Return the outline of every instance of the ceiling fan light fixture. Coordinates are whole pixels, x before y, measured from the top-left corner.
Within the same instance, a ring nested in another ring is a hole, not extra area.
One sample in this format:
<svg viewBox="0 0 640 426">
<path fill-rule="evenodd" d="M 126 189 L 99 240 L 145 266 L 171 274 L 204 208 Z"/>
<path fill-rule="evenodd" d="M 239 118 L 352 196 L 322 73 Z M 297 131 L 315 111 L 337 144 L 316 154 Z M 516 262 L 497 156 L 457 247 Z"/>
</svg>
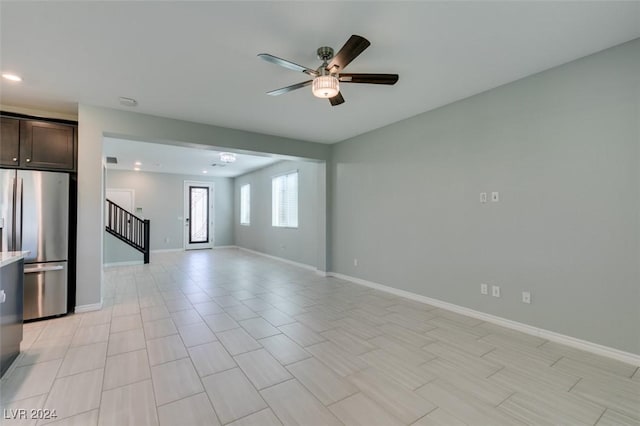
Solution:
<svg viewBox="0 0 640 426">
<path fill-rule="evenodd" d="M 313 95 L 319 98 L 332 98 L 339 94 L 339 79 L 332 75 L 322 75 L 317 77 L 313 80 L 312 87 L 312 91 Z"/>
</svg>

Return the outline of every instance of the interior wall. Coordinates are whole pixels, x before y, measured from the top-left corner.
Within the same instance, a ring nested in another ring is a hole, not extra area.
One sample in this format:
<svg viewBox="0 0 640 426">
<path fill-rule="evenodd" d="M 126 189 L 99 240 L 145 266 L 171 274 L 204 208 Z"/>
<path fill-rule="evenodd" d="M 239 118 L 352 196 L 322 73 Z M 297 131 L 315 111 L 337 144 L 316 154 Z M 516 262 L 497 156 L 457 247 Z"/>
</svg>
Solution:
<svg viewBox="0 0 640 426">
<path fill-rule="evenodd" d="M 318 265 L 320 247 L 318 242 L 319 236 L 319 195 L 318 190 L 319 168 L 319 163 L 300 161 L 283 161 L 235 178 L 234 182 L 235 192 L 235 209 L 234 218 L 236 246 L 242 247 L 319 268 L 323 270 L 324 265 Z M 295 170 L 298 171 L 298 217 L 299 224 L 298 228 L 281 228 L 272 226 L 272 177 Z M 240 187 L 246 184 L 251 184 L 250 225 L 240 225 Z"/>
<path fill-rule="evenodd" d="M 334 145 L 332 168 L 332 267 L 336 272 L 397 288 L 640 355 L 640 200 L 640 40 L 636 40 Z M 501 286 L 501 298 L 480 295 L 480 283 Z M 499 191 L 499 202 L 479 203 L 479 193 Z M 531 291 L 532 304 L 521 303 L 521 292 Z"/>
<path fill-rule="evenodd" d="M 103 215 L 102 157 L 104 136 L 120 137 L 151 142 L 199 147 L 203 145 L 233 150 L 239 152 L 255 152 L 286 155 L 319 160 L 326 160 L 330 148 L 326 145 L 184 121 L 83 104 L 79 104 L 78 111 L 79 130 L 78 159 L 78 259 L 76 301 L 77 306 L 91 308 L 101 305 L 104 224 Z"/>
<path fill-rule="evenodd" d="M 183 205 L 184 180 L 212 182 L 214 186 L 214 222 L 213 237 L 215 246 L 226 246 L 234 244 L 233 209 L 233 178 L 218 178 L 162 173 L 107 170 L 106 179 L 106 188 L 127 188 L 135 190 L 135 209 L 142 208 L 141 212 L 133 213 L 151 221 L 150 247 L 152 251 L 157 250 L 183 249 L 184 214 Z M 126 250 L 127 245 L 110 236 L 105 239 L 104 256 L 105 264 L 137 260 L 142 260 L 142 255 L 136 251 Z"/>
</svg>

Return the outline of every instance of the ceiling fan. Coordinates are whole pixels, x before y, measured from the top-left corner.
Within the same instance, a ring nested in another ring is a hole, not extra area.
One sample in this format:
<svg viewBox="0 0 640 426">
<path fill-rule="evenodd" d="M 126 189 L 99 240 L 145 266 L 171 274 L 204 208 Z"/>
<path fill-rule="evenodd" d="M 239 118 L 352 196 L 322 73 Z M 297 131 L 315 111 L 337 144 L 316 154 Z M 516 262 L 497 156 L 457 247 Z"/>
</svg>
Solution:
<svg viewBox="0 0 640 426">
<path fill-rule="evenodd" d="M 345 102 L 340 90 L 340 83 L 359 83 L 393 85 L 398 81 L 399 76 L 395 74 L 380 74 L 342 73 L 346 66 L 365 50 L 370 44 L 369 40 L 357 35 L 352 35 L 334 57 L 334 50 L 330 47 L 321 47 L 317 49 L 317 57 L 323 61 L 322 65 L 314 70 L 263 52 L 257 56 L 264 60 L 298 72 L 302 72 L 313 77 L 313 79 L 267 92 L 268 95 L 276 96 L 307 86 L 311 85 L 313 94 L 317 97 L 328 98 L 332 106 L 340 105 Z"/>
</svg>

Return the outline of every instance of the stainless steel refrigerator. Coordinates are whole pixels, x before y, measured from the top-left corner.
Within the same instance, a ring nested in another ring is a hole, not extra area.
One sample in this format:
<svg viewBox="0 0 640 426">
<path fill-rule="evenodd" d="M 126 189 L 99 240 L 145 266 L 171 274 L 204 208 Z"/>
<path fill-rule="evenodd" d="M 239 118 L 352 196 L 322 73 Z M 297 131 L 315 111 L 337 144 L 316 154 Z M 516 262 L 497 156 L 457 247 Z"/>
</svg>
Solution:
<svg viewBox="0 0 640 426">
<path fill-rule="evenodd" d="M 0 230 L 2 251 L 30 251 L 25 258 L 24 293 L 24 319 L 27 320 L 58 315 L 67 313 L 69 232 L 69 196 L 70 192 L 69 173 L 0 169 Z"/>
</svg>

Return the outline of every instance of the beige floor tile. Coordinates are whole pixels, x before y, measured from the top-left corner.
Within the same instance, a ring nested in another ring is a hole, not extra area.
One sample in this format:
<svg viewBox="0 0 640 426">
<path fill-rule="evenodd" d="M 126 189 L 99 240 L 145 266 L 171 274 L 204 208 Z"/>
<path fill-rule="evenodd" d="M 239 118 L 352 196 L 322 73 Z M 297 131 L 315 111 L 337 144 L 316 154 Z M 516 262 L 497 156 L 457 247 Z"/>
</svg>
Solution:
<svg viewBox="0 0 640 426">
<path fill-rule="evenodd" d="M 339 329 L 333 329 L 320 333 L 322 337 L 332 342 L 344 350 L 353 354 L 358 355 L 374 350 L 377 347 L 354 335 Z"/>
<path fill-rule="evenodd" d="M 596 424 L 596 426 L 636 426 L 640 425 L 640 421 L 636 420 L 610 409 L 608 408 Z"/>
<path fill-rule="evenodd" d="M 149 340 L 168 336 L 179 333 L 173 321 L 169 317 L 164 319 L 153 321 L 149 321 L 144 323 L 144 330 L 145 338 Z"/>
<path fill-rule="evenodd" d="M 191 395 L 203 392 L 202 384 L 189 358 L 185 358 L 154 366 L 151 369 L 154 390 L 157 404 L 161 405 L 178 400 Z"/>
<path fill-rule="evenodd" d="M 129 315 L 138 314 L 140 313 L 140 309 L 139 305 L 136 300 L 136 302 L 131 302 L 118 304 L 113 306 L 112 313 L 112 317 L 122 316 Z"/>
<path fill-rule="evenodd" d="M 368 369 L 353 374 L 347 377 L 349 381 L 359 388 L 361 392 L 381 406 L 385 410 L 395 417 L 408 424 L 414 422 L 436 408 L 436 405 L 418 395 L 417 393 L 406 388 L 372 369 Z"/>
<path fill-rule="evenodd" d="M 281 364 L 285 365 L 311 357 L 311 355 L 296 343 L 284 334 L 280 334 L 262 339 L 258 340 Z"/>
<path fill-rule="evenodd" d="M 433 316 L 426 313 L 422 313 L 422 318 L 415 318 L 412 316 L 408 316 L 404 314 L 396 313 L 389 313 L 382 318 L 388 323 L 394 324 L 415 332 L 422 334 L 434 329 L 436 326 L 428 322 Z"/>
<path fill-rule="evenodd" d="M 177 299 L 173 300 L 169 300 L 165 302 L 167 309 L 170 313 L 180 312 L 185 310 L 189 310 L 193 309 L 193 305 L 189 301 L 188 299 Z"/>
<path fill-rule="evenodd" d="M 365 396 L 361 393 L 357 393 L 328 407 L 332 413 L 346 425 L 375 426 L 400 426 L 404 424 L 401 421 L 385 411 L 375 402 Z"/>
<path fill-rule="evenodd" d="M 281 426 L 282 424 L 269 408 L 267 408 L 247 416 L 228 424 L 228 426 Z"/>
<path fill-rule="evenodd" d="M 212 342 L 205 344 L 188 348 L 188 352 L 199 375 L 203 377 L 236 367 L 236 363 L 233 359 L 219 342 Z"/>
<path fill-rule="evenodd" d="M 232 355 L 236 355 L 261 348 L 262 346 L 242 328 L 238 328 L 217 333 L 218 338 L 228 352 Z"/>
<path fill-rule="evenodd" d="M 605 409 L 575 395 L 565 392 L 548 391 L 545 395 L 517 392 L 500 404 L 498 409 L 527 424 L 586 424 L 593 425 L 601 416 Z"/>
<path fill-rule="evenodd" d="M 326 339 L 319 334 L 302 324 L 298 322 L 289 324 L 278 327 L 286 335 L 301 346 L 304 347 L 325 341 Z"/>
<path fill-rule="evenodd" d="M 171 313 L 171 318 L 173 322 L 176 326 L 180 326 L 198 323 L 203 322 L 203 320 L 199 313 L 194 309 L 186 309 L 188 310 L 183 310 Z"/>
<path fill-rule="evenodd" d="M 220 314 L 208 315 L 202 316 L 205 322 L 213 332 L 217 333 L 241 327 L 235 320 L 225 313 Z"/>
<path fill-rule="evenodd" d="M 110 323 L 78 328 L 71 342 L 71 346 L 75 346 L 86 345 L 90 344 L 109 340 Z"/>
<path fill-rule="evenodd" d="M 437 408 L 410 426 L 467 426 L 467 424 L 460 420 L 455 417 L 441 408 Z"/>
<path fill-rule="evenodd" d="M 158 421 L 153 389 L 150 379 L 106 391 L 102 394 L 102 398 L 99 419 L 99 426 L 143 425 L 148 426 L 158 425 Z"/>
<path fill-rule="evenodd" d="M 340 421 L 296 380 L 291 380 L 263 390 L 261 393 L 262 397 L 266 400 L 270 407 L 285 426 L 302 425 L 316 425 L 320 426 L 341 425 Z"/>
<path fill-rule="evenodd" d="M 590 353 L 574 348 L 569 347 L 555 342 L 547 342 L 539 347 L 540 351 L 560 356 L 565 356 L 589 365 L 626 378 L 632 377 L 636 371 L 638 366 L 629 364 L 616 360 Z"/>
<path fill-rule="evenodd" d="M 490 352 L 495 349 L 495 346 L 485 342 L 477 340 L 477 336 L 474 336 L 473 334 L 439 328 L 436 328 L 425 333 L 425 335 L 434 339 L 448 344 L 476 356 L 482 356 Z"/>
<path fill-rule="evenodd" d="M 368 341 L 368 342 L 402 360 L 405 365 L 417 366 L 435 358 L 435 355 L 430 354 L 421 349 L 415 347 L 402 342 L 389 336 L 378 336 Z"/>
<path fill-rule="evenodd" d="M 540 391 L 551 390 L 568 391 L 581 379 L 550 367 L 544 366 L 537 368 L 522 368 L 509 365 L 489 377 L 490 381 L 506 388 L 523 391 Z M 489 358 L 488 359 L 495 360 L 495 358 Z"/>
<path fill-rule="evenodd" d="M 514 393 L 517 388 L 513 388 L 506 383 L 497 383 L 489 378 L 489 379 L 472 374 L 458 368 L 457 365 L 449 362 L 445 359 L 437 358 L 421 366 L 423 370 L 427 371 L 435 377 L 441 379 L 475 397 L 482 401 L 494 406 L 498 405 Z M 503 370 L 495 374 L 500 374 Z"/>
<path fill-rule="evenodd" d="M 109 337 L 108 350 L 107 355 L 109 356 L 121 353 L 142 349 L 146 347 L 144 334 L 142 329 L 135 329 L 133 330 L 111 334 Z"/>
<path fill-rule="evenodd" d="M 640 423 L 640 383 L 625 378 L 602 380 L 604 379 L 596 380 L 587 378 L 581 380 L 571 389 L 570 394 L 576 395 L 601 406 L 610 408 L 615 411 L 624 415 L 635 419 Z"/>
<path fill-rule="evenodd" d="M 280 330 L 270 324 L 269 322 L 262 318 L 251 318 L 239 322 L 242 328 L 244 328 L 254 339 L 259 339 L 279 334 L 281 333 Z"/>
<path fill-rule="evenodd" d="M 236 368 L 205 377 L 202 381 L 209 397 L 220 420 L 223 424 L 233 421 L 259 411 L 267 407 L 265 402 L 242 372 Z"/>
<path fill-rule="evenodd" d="M 59 368 L 62 363 L 62 359 L 58 359 L 16 368 L 0 381 L 0 397 L 5 401 L 21 400 L 39 395 L 48 393 L 52 386 Z"/>
<path fill-rule="evenodd" d="M 0 402 L 0 410 L 2 413 L 0 424 L 7 426 L 35 426 L 38 420 L 38 419 L 31 416 L 29 410 L 34 409 L 36 410 L 43 409 L 48 395 L 46 394 L 42 394 L 37 396 L 25 399 L 8 402 Z"/>
<path fill-rule="evenodd" d="M 162 406 L 158 407 L 158 414 L 161 426 L 195 426 L 199 425 L 216 426 L 220 424 L 206 393 L 203 392 Z"/>
<path fill-rule="evenodd" d="M 224 310 L 216 303 L 212 301 L 207 301 L 209 302 L 194 304 L 193 307 L 201 316 L 220 314 L 224 313 Z"/>
<path fill-rule="evenodd" d="M 102 388 L 102 384 L 104 369 L 98 369 L 56 379 L 52 387 L 44 407 L 55 409 L 59 419 L 72 416 L 81 413 L 98 408 L 100 405 L 100 399 Z"/>
<path fill-rule="evenodd" d="M 195 324 L 186 325 L 178 327 L 178 331 L 186 347 L 195 346 L 215 341 L 217 340 L 217 338 L 205 323 L 197 323 Z"/>
<path fill-rule="evenodd" d="M 245 374 L 258 390 L 277 384 L 292 378 L 291 374 L 272 356 L 264 348 L 259 350 L 248 352 L 235 356 L 234 359 Z"/>
<path fill-rule="evenodd" d="M 368 340 L 383 334 L 383 332 L 377 327 L 375 323 L 371 323 L 361 318 L 353 318 L 347 317 L 333 322 L 342 329 L 363 339 Z"/>
<path fill-rule="evenodd" d="M 106 364 L 103 389 L 106 390 L 126 385 L 151 378 L 150 368 L 148 359 L 147 350 L 141 350 L 128 352 L 108 357 L 106 360 Z"/>
<path fill-rule="evenodd" d="M 102 310 L 84 313 L 79 315 L 81 319 L 80 327 L 83 327 L 108 323 L 111 321 L 112 315 L 112 308 L 103 308 Z"/>
<path fill-rule="evenodd" d="M 73 347 L 69 349 L 58 372 L 57 377 L 62 377 L 99 368 L 104 368 L 107 350 L 107 342 L 94 343 L 96 344 Z"/>
<path fill-rule="evenodd" d="M 52 339 L 38 339 L 27 349 L 21 353 L 15 362 L 15 366 L 23 366 L 64 358 L 69 347 L 73 336 L 71 335 L 70 335 Z"/>
<path fill-rule="evenodd" d="M 143 322 L 155 321 L 161 319 L 170 318 L 170 313 L 164 305 L 154 306 L 141 309 L 141 314 Z"/>
<path fill-rule="evenodd" d="M 130 315 L 114 317 L 111 323 L 111 327 L 110 332 L 113 333 L 119 332 L 126 331 L 138 328 L 142 328 L 142 320 L 140 314 L 133 314 L 135 315 Z"/>
<path fill-rule="evenodd" d="M 379 326 L 379 330 L 381 330 L 386 335 L 392 336 L 397 339 L 403 342 L 411 345 L 417 347 L 422 347 L 429 344 L 436 342 L 436 339 L 429 338 L 425 335 L 408 329 L 404 327 L 400 326 L 396 324 L 386 324 Z"/>
<path fill-rule="evenodd" d="M 90 411 L 79 414 L 59 420 L 49 423 L 45 423 L 49 426 L 97 426 L 98 422 L 99 414 L 99 409 L 95 409 Z"/>
<path fill-rule="evenodd" d="M 260 312 L 260 316 L 265 319 L 274 326 L 277 327 L 295 322 L 297 322 L 291 316 L 287 315 L 279 310 L 274 308 L 272 308 Z"/>
<path fill-rule="evenodd" d="M 178 334 L 164 337 L 147 341 L 147 349 L 150 365 L 152 366 L 182 358 L 188 357 L 188 354 L 182 340 Z"/>
<path fill-rule="evenodd" d="M 273 308 L 273 306 L 267 302 L 259 298 L 256 297 L 248 299 L 243 299 L 242 302 L 245 305 L 255 312 L 259 313 Z"/>
<path fill-rule="evenodd" d="M 246 306 L 244 305 L 232 306 L 234 307 L 225 308 L 226 313 L 230 316 L 237 321 L 241 321 L 246 320 L 252 318 L 257 318 L 258 314 Z"/>
<path fill-rule="evenodd" d="M 377 371 L 385 375 L 408 389 L 413 390 L 434 379 L 435 375 L 428 371 L 418 367 L 407 366 L 401 359 L 383 350 L 378 349 L 361 355 L 360 358 Z"/>
<path fill-rule="evenodd" d="M 314 358 L 310 358 L 290 365 L 287 368 L 294 376 L 301 383 L 325 405 L 329 405 L 359 391 L 355 386 L 345 379 L 335 373 L 329 368 L 319 361 Z"/>
<path fill-rule="evenodd" d="M 307 347 L 306 350 L 334 371 L 341 376 L 346 376 L 370 367 L 365 361 L 354 355 L 342 350 L 333 343 L 331 342 L 325 342 Z"/>
<path fill-rule="evenodd" d="M 525 424 L 499 410 L 492 405 L 482 401 L 446 382 L 441 381 L 438 379 L 425 385 L 418 390 L 419 394 L 437 406 L 452 414 L 457 418 L 470 425 L 480 424 L 478 425 L 512 426 Z"/>
<path fill-rule="evenodd" d="M 447 360 L 458 368 L 472 374 L 475 374 L 481 377 L 488 377 L 504 367 L 502 365 L 480 357 L 472 355 L 455 347 L 442 343 L 435 343 L 424 347 L 425 351 L 431 354 Z"/>
</svg>

